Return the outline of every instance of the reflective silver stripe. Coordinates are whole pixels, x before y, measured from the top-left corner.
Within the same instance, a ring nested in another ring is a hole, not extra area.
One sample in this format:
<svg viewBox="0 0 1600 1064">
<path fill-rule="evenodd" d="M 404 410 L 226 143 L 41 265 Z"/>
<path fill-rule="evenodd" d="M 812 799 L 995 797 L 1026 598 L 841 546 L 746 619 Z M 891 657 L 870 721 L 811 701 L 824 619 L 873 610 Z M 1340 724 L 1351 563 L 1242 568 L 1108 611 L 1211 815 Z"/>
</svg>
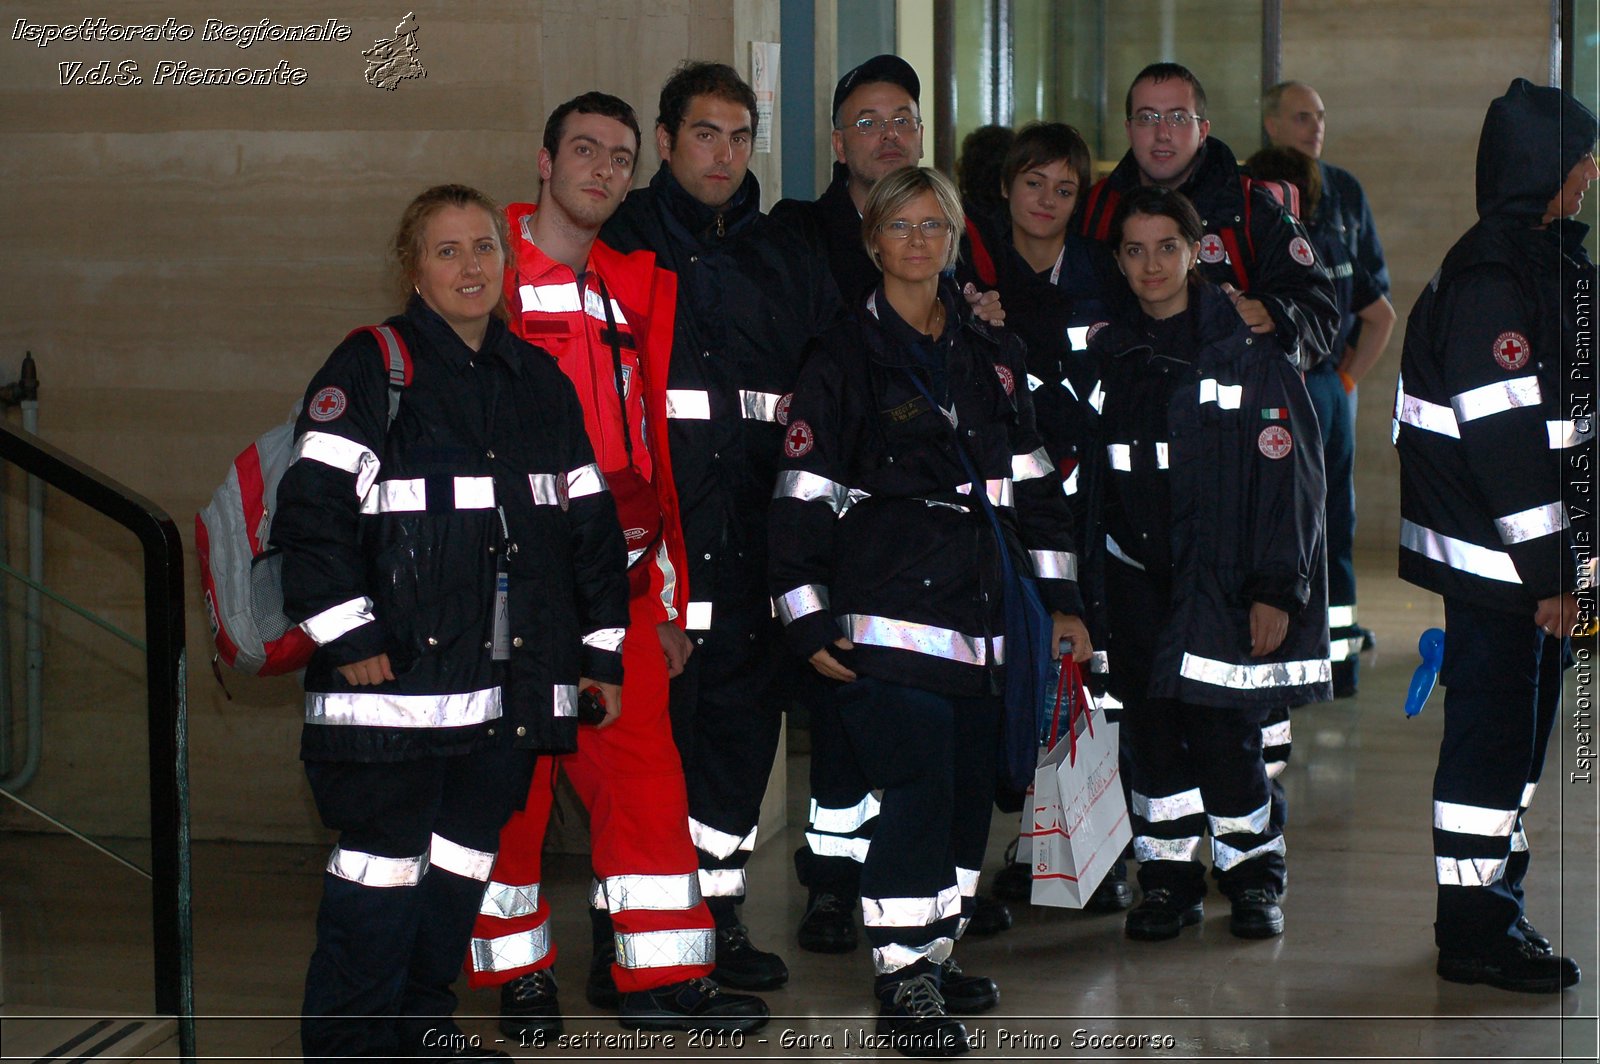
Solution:
<svg viewBox="0 0 1600 1064">
<path fill-rule="evenodd" d="M 711 420 L 709 392 L 698 390 L 668 389 L 666 393 L 666 415 L 668 419 L 689 420 Z"/>
<path fill-rule="evenodd" d="M 606 314 L 605 301 L 597 291 L 586 288 L 584 294 L 584 311 L 586 315 L 601 321 L 606 321 Z M 616 300 L 610 300 L 612 316 L 619 325 L 628 323 L 621 306 Z"/>
<path fill-rule="evenodd" d="M 870 846 L 870 840 L 862 838 L 808 832 L 805 837 L 813 854 L 820 857 L 840 857 L 849 858 L 859 863 L 864 863 Z"/>
<path fill-rule="evenodd" d="M 455 509 L 491 509 L 496 506 L 493 477 L 454 477 Z"/>
<path fill-rule="evenodd" d="M 1353 640 L 1340 638 L 1338 639 L 1330 639 L 1329 648 L 1329 657 L 1330 663 L 1335 664 L 1349 659 L 1353 654 L 1351 643 L 1359 644 L 1359 638 Z"/>
<path fill-rule="evenodd" d="M 962 898 L 968 898 L 975 897 L 981 870 L 958 867 L 956 868 L 957 890 Z"/>
<path fill-rule="evenodd" d="M 508 919 L 529 915 L 538 909 L 540 884 L 515 885 L 490 881 L 486 889 L 478 910 L 481 915 L 497 918 Z"/>
<path fill-rule="evenodd" d="M 1045 449 L 1041 447 L 1028 454 L 1022 455 L 1014 455 L 1012 459 L 1012 481 L 1017 482 L 1049 476 L 1055 470 Z"/>
<path fill-rule="evenodd" d="M 1270 761 L 1265 763 L 1266 776 L 1270 779 L 1277 779 L 1287 767 L 1287 761 Z"/>
<path fill-rule="evenodd" d="M 1105 398 L 1105 393 L 1101 382 L 1097 381 L 1087 400 L 1089 406 L 1099 413 L 1102 411 Z"/>
<path fill-rule="evenodd" d="M 1402 518 L 1400 540 L 1401 546 L 1459 570 L 1488 579 L 1521 585 L 1522 581 L 1509 554 L 1441 534 Z"/>
<path fill-rule="evenodd" d="M 502 714 L 501 689 L 496 687 L 472 692 L 448 694 L 406 695 L 357 691 L 345 692 L 307 692 L 305 721 L 310 724 L 367 726 L 393 728 L 440 728 L 465 726 L 499 718 Z"/>
<path fill-rule="evenodd" d="M 961 896 L 957 887 L 953 885 L 942 889 L 936 896 L 878 898 L 862 897 L 863 925 L 869 927 L 889 927 L 896 928 L 925 927 L 944 919 L 959 915 L 961 907 Z"/>
<path fill-rule="evenodd" d="M 1010 507 L 1014 505 L 1012 480 L 1009 478 L 990 479 L 985 482 L 985 493 L 991 504 L 997 507 Z M 973 490 L 973 486 L 970 482 L 956 487 L 955 491 L 960 494 L 970 496 Z"/>
<path fill-rule="evenodd" d="M 1454 438 L 1459 438 L 1459 428 L 1455 412 L 1451 407 L 1430 402 L 1403 392 L 1403 380 L 1398 392 L 1394 418 L 1400 422 L 1420 429 Z"/>
<path fill-rule="evenodd" d="M 1471 887 L 1484 887 L 1492 885 L 1504 876 L 1506 859 L 1474 858 L 1458 859 L 1436 855 L 1436 876 L 1438 884 Z"/>
<path fill-rule="evenodd" d="M 797 470 L 786 470 L 779 474 L 772 498 L 789 498 L 804 502 L 823 500 L 838 514 L 847 509 L 850 491 L 846 486 L 816 474 Z"/>
<path fill-rule="evenodd" d="M 1542 392 L 1537 378 L 1532 376 L 1503 381 L 1469 390 L 1452 397 L 1451 405 L 1460 423 L 1516 409 L 1537 406 L 1542 403 Z"/>
<path fill-rule="evenodd" d="M 340 878 L 365 886 L 379 888 L 414 886 L 420 882 L 429 865 L 429 856 L 425 853 L 417 857 L 401 858 L 384 857 L 359 851 L 336 848 L 332 851 L 326 866 L 326 872 Z"/>
<path fill-rule="evenodd" d="M 1551 420 L 1546 422 L 1549 446 L 1552 449 L 1562 449 L 1579 445 L 1588 441 L 1594 437 L 1593 419 L 1584 418 L 1573 421 Z"/>
<path fill-rule="evenodd" d="M 698 876 L 696 872 L 656 875 L 630 874 L 607 877 L 602 884 L 609 910 L 613 913 L 628 910 L 685 910 L 695 908 L 701 901 Z"/>
<path fill-rule="evenodd" d="M 604 889 L 598 880 L 591 878 L 589 893 L 589 904 L 592 909 L 604 911 L 609 910 Z"/>
<path fill-rule="evenodd" d="M 550 946 L 550 924 L 546 922 L 534 928 L 494 938 L 472 938 L 470 951 L 473 970 L 480 972 L 497 972 L 527 967 L 543 959 L 548 955 Z"/>
<path fill-rule="evenodd" d="M 369 448 L 350 439 L 329 433 L 309 431 L 299 437 L 294 448 L 292 460 L 309 459 L 354 475 L 357 479 L 356 493 L 363 496 L 376 479 L 381 464 L 377 455 Z"/>
<path fill-rule="evenodd" d="M 1107 445 L 1107 453 L 1111 468 L 1115 471 L 1126 472 L 1132 472 L 1132 459 L 1130 446 L 1126 444 L 1114 443 Z"/>
<path fill-rule="evenodd" d="M 950 955 L 953 948 L 953 938 L 939 937 L 924 945 L 918 946 L 895 944 L 874 948 L 872 952 L 876 975 L 887 975 L 923 960 L 936 964 L 942 964 Z"/>
<path fill-rule="evenodd" d="M 576 499 L 602 493 L 608 489 L 598 465 L 591 463 L 569 471 L 567 475 L 569 498 Z"/>
<path fill-rule="evenodd" d="M 709 601 L 691 601 L 686 604 L 685 615 L 685 627 L 690 630 L 709 630 L 711 626 L 713 607 L 713 603 Z"/>
<path fill-rule="evenodd" d="M 1155 443 L 1156 463 L 1158 469 L 1165 470 L 1170 468 L 1170 445 L 1166 442 L 1159 442 Z"/>
<path fill-rule="evenodd" d="M 970 635 L 929 625 L 868 615 L 848 614 L 838 618 L 842 631 L 852 642 L 918 653 L 972 665 L 984 666 L 988 663 L 986 641 L 983 637 Z M 1002 660 L 997 648 L 996 661 Z"/>
<path fill-rule="evenodd" d="M 643 557 L 646 552 L 644 548 L 634 550 L 630 550 L 627 555 L 627 568 L 631 569 Z"/>
<path fill-rule="evenodd" d="M 1349 627 L 1356 624 L 1357 613 L 1355 605 L 1345 605 L 1341 606 L 1329 606 L 1328 611 L 1328 625 L 1330 629 L 1335 629 Z"/>
<path fill-rule="evenodd" d="M 1073 469 L 1063 481 L 1063 493 L 1068 496 L 1072 496 L 1078 493 L 1079 487 L 1079 467 L 1075 465 Z"/>
<path fill-rule="evenodd" d="M 660 594 L 661 603 L 669 621 L 678 621 L 678 610 L 674 604 L 676 591 L 677 573 L 664 540 L 657 547 L 655 561 L 662 576 L 662 586 Z"/>
<path fill-rule="evenodd" d="M 1081 351 L 1087 349 L 1089 326 L 1073 326 L 1066 329 L 1071 349 L 1075 351 Z"/>
<path fill-rule="evenodd" d="M 577 716 L 578 689 L 576 684 L 555 684 L 553 688 L 553 715 L 558 718 L 568 718 Z"/>
<path fill-rule="evenodd" d="M 777 616 L 784 625 L 790 624 L 797 619 L 829 608 L 829 596 L 827 587 L 820 585 L 802 585 L 786 593 L 775 601 Z"/>
<path fill-rule="evenodd" d="M 1145 836 L 1134 836 L 1133 843 L 1135 861 L 1144 862 L 1163 860 L 1178 861 L 1196 861 L 1201 841 L 1200 835 L 1176 839 L 1162 839 Z"/>
<path fill-rule="evenodd" d="M 1509 837 L 1517 823 L 1518 810 L 1503 810 L 1464 804 L 1436 801 L 1433 804 L 1433 826 L 1438 829 L 1452 832 L 1495 837 Z"/>
<path fill-rule="evenodd" d="M 584 646 L 593 649 L 612 652 L 619 652 L 625 637 L 626 628 L 605 628 L 593 631 L 582 636 L 581 641 Z"/>
<path fill-rule="evenodd" d="M 776 409 L 782 398 L 782 394 L 745 390 L 741 390 L 740 395 L 743 419 L 770 422 L 776 422 Z"/>
<path fill-rule="evenodd" d="M 1289 745 L 1292 741 L 1291 724 L 1290 720 L 1284 720 L 1261 728 L 1263 747 Z"/>
<path fill-rule="evenodd" d="M 1271 805 L 1270 801 L 1258 809 L 1239 817 L 1219 816 L 1207 816 L 1212 836 L 1240 833 L 1260 834 L 1266 830 L 1269 824 Z"/>
<path fill-rule="evenodd" d="M 534 505 L 560 505 L 562 497 L 558 484 L 559 474 L 539 473 L 529 474 L 528 478 L 533 499 Z"/>
<path fill-rule="evenodd" d="M 1563 503 L 1555 502 L 1494 519 L 1501 542 L 1511 545 L 1553 534 L 1569 527 L 1568 515 Z"/>
<path fill-rule="evenodd" d="M 1246 851 L 1239 850 L 1215 838 L 1212 841 L 1213 867 L 1219 871 L 1227 871 L 1247 861 L 1272 853 L 1285 854 L 1285 842 L 1283 836 L 1279 835 L 1270 841 Z"/>
<path fill-rule="evenodd" d="M 1036 391 L 1043 386 L 1044 382 L 1029 372 L 1025 378 L 1030 392 Z"/>
<path fill-rule="evenodd" d="M 1046 551 L 1030 550 L 1029 555 L 1036 576 L 1042 579 L 1055 579 L 1076 580 L 1078 575 L 1078 559 L 1074 553 L 1061 551 Z"/>
<path fill-rule="evenodd" d="M 745 872 L 742 868 L 726 869 L 701 869 L 697 871 L 702 897 L 706 898 L 721 897 L 739 897 L 745 894 L 746 882 Z"/>
<path fill-rule="evenodd" d="M 852 807 L 838 808 L 820 806 L 814 798 L 810 800 L 809 821 L 814 831 L 845 835 L 858 831 L 862 826 L 879 814 L 880 803 L 878 798 L 870 792 Z"/>
<path fill-rule="evenodd" d="M 640 969 L 714 964 L 715 936 L 712 928 L 700 929 L 663 930 L 615 934 L 618 966 L 629 969 Z"/>
<path fill-rule="evenodd" d="M 576 282 L 541 285 L 522 284 L 517 291 L 521 310 L 525 313 L 558 314 L 580 311 L 581 305 Z"/>
<path fill-rule="evenodd" d="M 1131 807 L 1134 814 L 1151 823 L 1173 821 L 1189 815 L 1203 814 L 1205 810 L 1200 790 L 1196 787 L 1173 795 L 1153 798 L 1144 795 L 1137 791 L 1131 791 Z"/>
<path fill-rule="evenodd" d="M 707 853 L 720 860 L 725 860 L 740 850 L 753 851 L 758 828 L 752 828 L 749 833 L 742 837 L 718 830 L 690 817 L 688 823 L 691 841 L 695 848 Z"/>
<path fill-rule="evenodd" d="M 1110 555 L 1123 563 L 1141 571 L 1145 570 L 1146 566 L 1130 557 L 1108 533 L 1105 540 L 1107 550 Z"/>
<path fill-rule="evenodd" d="M 1529 848 L 1527 837 L 1524 831 L 1519 828 L 1512 833 L 1511 840 L 1511 844 L 1510 848 L 1512 853 L 1523 852 L 1527 852 Z"/>
<path fill-rule="evenodd" d="M 1212 377 L 1199 381 L 1199 403 L 1216 402 L 1221 409 L 1239 409 L 1242 403 L 1242 385 L 1222 385 Z"/>
<path fill-rule="evenodd" d="M 1185 652 L 1180 665 L 1180 675 L 1193 681 L 1240 690 L 1257 690 L 1327 682 L 1331 681 L 1331 663 L 1327 658 L 1249 665 L 1236 664 L 1198 656 Z"/>
<path fill-rule="evenodd" d="M 421 479 L 398 479 L 377 482 L 362 496 L 360 509 L 363 514 L 370 515 L 395 512 L 418 512 L 426 509 L 425 481 Z"/>
<path fill-rule="evenodd" d="M 475 850 L 437 834 L 432 834 L 429 855 L 430 867 L 438 868 L 465 878 L 486 882 L 490 879 L 495 857 L 495 853 Z"/>
<path fill-rule="evenodd" d="M 302 622 L 299 627 L 320 647 L 376 619 L 372 611 L 373 603 L 369 597 L 363 596 L 329 608 Z"/>
<path fill-rule="evenodd" d="M 1530 807 L 1538 785 L 1535 783 L 1528 783 L 1524 787 L 1519 804 L 1521 808 L 1525 809 Z"/>
</svg>

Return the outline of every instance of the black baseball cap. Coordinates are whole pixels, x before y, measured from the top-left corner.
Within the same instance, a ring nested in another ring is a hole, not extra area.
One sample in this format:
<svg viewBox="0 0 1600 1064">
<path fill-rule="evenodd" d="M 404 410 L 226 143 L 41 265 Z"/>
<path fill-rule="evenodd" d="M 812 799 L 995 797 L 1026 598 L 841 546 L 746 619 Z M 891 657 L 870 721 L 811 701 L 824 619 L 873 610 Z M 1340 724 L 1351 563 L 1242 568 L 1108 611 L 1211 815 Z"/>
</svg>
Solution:
<svg viewBox="0 0 1600 1064">
<path fill-rule="evenodd" d="M 831 118 L 836 126 L 840 107 L 853 90 L 862 85 L 880 82 L 892 83 L 906 90 L 914 102 L 920 104 L 920 81 L 910 64 L 900 57 L 892 54 L 880 54 L 865 61 L 847 73 L 839 80 L 833 95 Z"/>
</svg>

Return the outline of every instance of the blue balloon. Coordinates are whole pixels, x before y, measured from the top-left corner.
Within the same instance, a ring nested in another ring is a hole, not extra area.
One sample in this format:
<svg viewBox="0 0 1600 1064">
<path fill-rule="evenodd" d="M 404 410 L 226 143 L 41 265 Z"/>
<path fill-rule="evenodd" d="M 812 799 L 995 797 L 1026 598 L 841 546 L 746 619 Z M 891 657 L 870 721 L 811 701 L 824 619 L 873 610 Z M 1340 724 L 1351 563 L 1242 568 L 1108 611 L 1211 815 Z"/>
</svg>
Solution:
<svg viewBox="0 0 1600 1064">
<path fill-rule="evenodd" d="M 1404 710 L 1407 717 L 1414 717 L 1422 711 L 1436 684 L 1442 663 L 1445 637 L 1445 632 L 1438 628 L 1430 628 L 1423 633 L 1419 640 L 1418 650 L 1422 660 L 1414 672 L 1405 702 Z"/>
</svg>

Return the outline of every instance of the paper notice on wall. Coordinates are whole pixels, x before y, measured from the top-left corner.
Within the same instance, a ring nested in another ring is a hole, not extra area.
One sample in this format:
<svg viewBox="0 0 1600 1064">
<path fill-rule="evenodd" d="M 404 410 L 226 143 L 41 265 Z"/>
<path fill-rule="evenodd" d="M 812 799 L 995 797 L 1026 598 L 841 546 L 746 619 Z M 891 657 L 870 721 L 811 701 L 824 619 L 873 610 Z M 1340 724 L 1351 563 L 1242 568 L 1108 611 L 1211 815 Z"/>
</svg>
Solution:
<svg viewBox="0 0 1600 1064">
<path fill-rule="evenodd" d="M 779 79 L 780 44 L 767 42 L 751 42 L 751 85 L 755 95 L 757 110 L 757 134 L 754 145 L 755 153 L 771 153 L 775 113 L 775 102 Z"/>
</svg>

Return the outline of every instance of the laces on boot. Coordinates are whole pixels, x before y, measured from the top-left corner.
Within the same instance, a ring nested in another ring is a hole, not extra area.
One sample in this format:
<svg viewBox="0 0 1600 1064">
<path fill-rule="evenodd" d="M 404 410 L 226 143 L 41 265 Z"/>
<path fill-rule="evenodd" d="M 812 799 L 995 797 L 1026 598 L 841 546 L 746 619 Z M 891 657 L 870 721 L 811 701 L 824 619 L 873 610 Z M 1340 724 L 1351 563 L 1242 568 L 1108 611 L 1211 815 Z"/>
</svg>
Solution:
<svg viewBox="0 0 1600 1064">
<path fill-rule="evenodd" d="M 941 1017 L 947 1015 L 945 1001 L 939 988 L 930 974 L 925 973 L 896 984 L 892 1000 L 893 1006 L 904 1011 L 907 1015 L 918 1018 Z"/>
<path fill-rule="evenodd" d="M 830 893 L 819 893 L 815 898 L 810 907 L 811 913 L 837 914 L 845 912 L 845 907 L 841 898 L 837 895 Z"/>
<path fill-rule="evenodd" d="M 547 969 L 542 969 L 517 977 L 508 984 L 511 999 L 518 1004 L 529 1004 L 556 996 L 557 989 L 553 973 Z"/>
</svg>

